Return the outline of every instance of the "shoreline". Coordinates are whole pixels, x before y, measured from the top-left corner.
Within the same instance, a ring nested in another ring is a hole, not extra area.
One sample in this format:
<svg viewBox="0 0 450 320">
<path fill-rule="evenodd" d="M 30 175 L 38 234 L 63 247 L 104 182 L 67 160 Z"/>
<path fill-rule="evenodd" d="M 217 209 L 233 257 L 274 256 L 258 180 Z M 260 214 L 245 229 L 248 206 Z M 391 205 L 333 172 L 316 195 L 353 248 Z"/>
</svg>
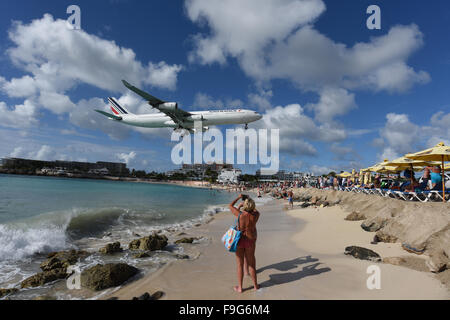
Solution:
<svg viewBox="0 0 450 320">
<path fill-rule="evenodd" d="M 196 259 L 185 261 L 173 261 L 156 272 L 136 280 L 101 298 L 106 299 L 114 297 L 124 301 L 148 292 L 163 291 L 166 295 L 161 299 L 220 300 L 247 300 L 284 299 L 288 300 L 309 299 L 450 299 L 450 291 L 431 274 L 401 266 L 360 260 L 344 255 L 344 247 L 351 245 L 359 245 L 371 248 L 368 241 L 374 235 L 362 230 L 358 223 L 342 220 L 348 213 L 339 207 L 284 210 L 285 201 L 273 200 L 259 207 L 261 217 L 257 227 L 259 235 L 256 252 L 258 279 L 261 289 L 253 291 L 250 277 L 244 277 L 244 292 L 240 295 L 231 289 L 236 283 L 234 254 L 225 251 L 220 240 L 221 236 L 232 223 L 233 219 L 229 212 L 222 212 L 214 216 L 212 221 L 186 231 L 188 235 L 205 237 L 209 239 L 208 244 L 184 246 L 199 253 Z M 414 259 L 418 257 L 401 249 L 398 244 L 379 244 L 372 246 L 383 257 L 404 256 Z M 366 288 L 367 267 L 374 264 L 381 268 L 381 290 L 370 290 Z"/>
<path fill-rule="evenodd" d="M 207 189 L 228 190 L 226 186 L 219 185 L 215 184 L 211 184 L 207 182 L 198 181 L 194 180 L 174 180 L 164 181 L 152 180 L 137 178 L 127 177 L 105 176 L 85 176 L 81 175 L 79 176 L 55 175 L 33 174 L 28 174 L 10 173 L 0 172 L 0 176 L 3 175 L 19 176 L 32 177 L 56 178 L 63 179 L 78 179 L 82 180 L 103 181 L 123 182 L 142 183 L 150 184 L 169 185 L 174 185 L 187 187 Z"/>
</svg>

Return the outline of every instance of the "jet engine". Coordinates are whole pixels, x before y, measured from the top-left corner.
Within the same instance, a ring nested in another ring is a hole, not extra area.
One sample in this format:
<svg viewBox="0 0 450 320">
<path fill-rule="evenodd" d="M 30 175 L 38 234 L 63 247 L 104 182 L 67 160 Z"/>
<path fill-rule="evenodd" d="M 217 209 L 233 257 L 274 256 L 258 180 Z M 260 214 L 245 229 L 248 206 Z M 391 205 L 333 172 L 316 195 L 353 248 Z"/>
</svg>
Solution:
<svg viewBox="0 0 450 320">
<path fill-rule="evenodd" d="M 177 109 L 178 109 L 178 104 L 174 102 L 164 102 L 166 103 L 159 104 L 158 107 L 159 109 L 169 111 L 173 111 Z"/>
</svg>

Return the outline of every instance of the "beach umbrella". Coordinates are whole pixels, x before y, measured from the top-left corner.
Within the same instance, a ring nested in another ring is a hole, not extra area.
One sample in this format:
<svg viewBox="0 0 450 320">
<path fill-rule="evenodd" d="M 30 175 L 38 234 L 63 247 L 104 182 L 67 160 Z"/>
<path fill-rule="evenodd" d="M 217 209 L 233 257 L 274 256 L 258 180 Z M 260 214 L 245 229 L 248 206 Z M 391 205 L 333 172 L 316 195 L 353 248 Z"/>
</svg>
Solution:
<svg viewBox="0 0 450 320">
<path fill-rule="evenodd" d="M 410 154 L 405 155 L 405 157 L 415 160 L 430 161 L 440 161 L 442 165 L 442 170 L 441 172 L 442 176 L 443 201 L 445 202 L 445 178 L 444 174 L 445 170 L 444 168 L 445 166 L 443 162 L 450 161 L 450 147 L 441 142 L 434 147 L 416 153 Z"/>
<path fill-rule="evenodd" d="M 351 173 L 347 172 L 343 172 L 337 175 L 338 176 L 342 178 L 347 178 L 351 176 Z"/>
<path fill-rule="evenodd" d="M 405 157 L 407 156 L 404 156 L 393 160 L 386 163 L 386 166 L 393 166 L 398 168 L 399 170 L 396 171 L 401 171 L 404 169 L 410 168 L 413 171 L 422 171 L 424 166 L 435 164 L 428 161 L 419 160 L 415 160 Z M 411 186 L 413 183 L 413 178 L 412 174 L 410 178 L 411 180 Z"/>
</svg>

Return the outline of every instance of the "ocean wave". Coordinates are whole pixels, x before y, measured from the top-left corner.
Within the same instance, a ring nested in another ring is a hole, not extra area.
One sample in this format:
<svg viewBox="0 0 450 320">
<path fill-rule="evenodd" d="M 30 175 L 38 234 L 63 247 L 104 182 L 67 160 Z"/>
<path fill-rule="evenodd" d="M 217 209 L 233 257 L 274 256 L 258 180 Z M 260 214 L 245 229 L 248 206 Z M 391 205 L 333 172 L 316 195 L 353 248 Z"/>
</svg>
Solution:
<svg viewBox="0 0 450 320">
<path fill-rule="evenodd" d="M 0 225 L 0 260 L 21 260 L 37 253 L 46 253 L 52 251 L 63 250 L 69 246 L 67 240 L 65 230 L 56 226 L 52 226 L 36 228 L 32 228 L 24 230 L 19 228 L 2 225 Z"/>
</svg>

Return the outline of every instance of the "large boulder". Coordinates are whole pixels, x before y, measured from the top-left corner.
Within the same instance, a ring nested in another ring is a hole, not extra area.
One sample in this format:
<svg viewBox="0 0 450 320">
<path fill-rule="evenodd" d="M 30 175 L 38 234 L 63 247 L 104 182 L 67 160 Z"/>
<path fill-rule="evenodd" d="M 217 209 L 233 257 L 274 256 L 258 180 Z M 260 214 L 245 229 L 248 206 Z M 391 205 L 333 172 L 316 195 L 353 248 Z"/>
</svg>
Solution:
<svg viewBox="0 0 450 320">
<path fill-rule="evenodd" d="M 345 248 L 345 253 L 346 255 L 350 255 L 358 259 L 365 260 L 373 261 L 375 262 L 379 262 L 381 261 L 381 257 L 375 252 L 369 249 L 361 247 L 355 246 L 349 246 Z"/>
<path fill-rule="evenodd" d="M 89 254 L 85 251 L 70 250 L 68 251 L 63 251 L 50 253 L 45 261 L 41 263 L 40 267 L 44 272 L 49 271 L 55 269 L 66 269 L 70 265 L 77 264 L 78 260 L 87 256 Z"/>
<path fill-rule="evenodd" d="M 161 250 L 167 246 L 168 242 L 168 238 L 164 235 L 152 234 L 152 235 L 131 241 L 129 245 L 129 249 L 132 250 L 137 250 L 150 251 Z"/>
<path fill-rule="evenodd" d="M 18 292 L 18 289 L 16 288 L 12 288 L 8 289 L 0 289 L 0 298 L 2 298 L 14 293 Z"/>
<path fill-rule="evenodd" d="M 375 232 L 379 230 L 384 227 L 387 221 L 387 220 L 381 218 L 375 217 L 374 219 L 370 219 L 365 221 L 361 224 L 361 228 L 366 231 L 369 232 Z"/>
<path fill-rule="evenodd" d="M 138 273 L 140 271 L 138 269 L 132 266 L 123 263 L 111 264 L 102 265 L 100 264 L 85 270 L 81 274 L 81 285 L 86 288 L 97 291 L 120 285 Z"/>
<path fill-rule="evenodd" d="M 51 270 L 38 273 L 28 278 L 21 282 L 21 287 L 23 288 L 36 287 L 41 286 L 47 283 L 62 279 L 64 279 L 68 276 L 66 268 L 56 268 Z"/>
<path fill-rule="evenodd" d="M 354 211 L 347 215 L 345 219 L 345 220 L 350 221 L 355 221 L 366 220 L 366 218 L 364 214 L 358 211 Z"/>
<path fill-rule="evenodd" d="M 121 247 L 121 246 L 120 242 L 113 242 L 115 243 L 110 243 L 108 244 L 104 247 L 99 250 L 100 253 L 105 254 L 112 254 L 122 252 L 123 250 Z"/>
<path fill-rule="evenodd" d="M 375 242 L 393 243 L 397 242 L 398 238 L 383 231 L 384 230 L 378 230 L 375 236 Z"/>
</svg>

